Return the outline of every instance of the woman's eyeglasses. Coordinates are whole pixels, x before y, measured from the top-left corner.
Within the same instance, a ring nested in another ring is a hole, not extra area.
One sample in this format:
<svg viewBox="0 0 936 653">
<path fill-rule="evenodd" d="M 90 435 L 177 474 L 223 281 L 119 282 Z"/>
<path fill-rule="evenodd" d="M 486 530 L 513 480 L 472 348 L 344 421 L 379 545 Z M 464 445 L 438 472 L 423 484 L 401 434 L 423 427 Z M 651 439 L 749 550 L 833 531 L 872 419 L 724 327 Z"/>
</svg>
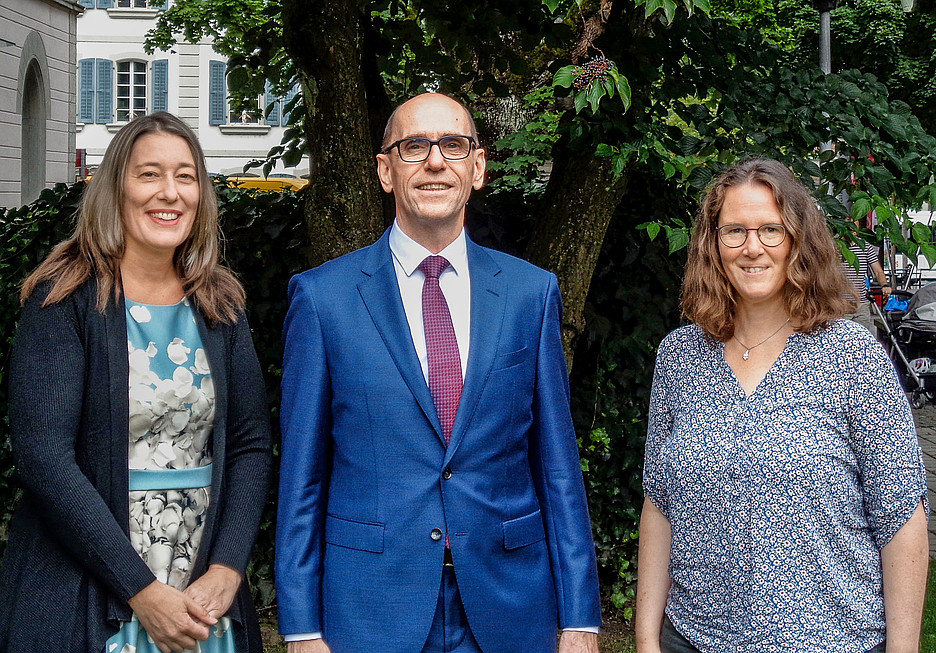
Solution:
<svg viewBox="0 0 936 653">
<path fill-rule="evenodd" d="M 741 247 L 746 242 L 749 231 L 754 231 L 762 244 L 767 247 L 776 247 L 784 242 L 786 234 L 786 228 L 781 224 L 770 223 L 761 225 L 757 228 L 747 228 L 742 225 L 736 224 L 725 225 L 716 229 L 719 239 L 724 246 L 731 248 Z"/>
</svg>

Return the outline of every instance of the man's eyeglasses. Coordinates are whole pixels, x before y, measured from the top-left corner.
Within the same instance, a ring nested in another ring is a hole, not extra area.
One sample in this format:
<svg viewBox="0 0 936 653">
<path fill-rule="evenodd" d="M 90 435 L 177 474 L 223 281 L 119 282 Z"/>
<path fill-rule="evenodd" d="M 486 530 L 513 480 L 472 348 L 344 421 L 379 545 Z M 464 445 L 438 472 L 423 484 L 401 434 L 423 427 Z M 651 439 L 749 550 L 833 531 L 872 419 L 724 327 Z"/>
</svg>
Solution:
<svg viewBox="0 0 936 653">
<path fill-rule="evenodd" d="M 730 248 L 740 247 L 746 242 L 749 231 L 754 231 L 762 244 L 767 247 L 776 247 L 784 242 L 786 234 L 786 228 L 781 224 L 770 223 L 762 225 L 757 228 L 746 228 L 738 224 L 731 224 L 720 227 L 716 230 L 722 244 Z"/>
<path fill-rule="evenodd" d="M 473 146 L 476 146 L 474 139 L 470 136 L 460 135 L 447 135 L 435 140 L 419 137 L 400 139 L 387 147 L 381 152 L 385 154 L 396 148 L 402 161 L 407 162 L 422 162 L 429 158 L 432 146 L 437 145 L 442 156 L 448 160 L 461 160 L 467 158 Z"/>
</svg>

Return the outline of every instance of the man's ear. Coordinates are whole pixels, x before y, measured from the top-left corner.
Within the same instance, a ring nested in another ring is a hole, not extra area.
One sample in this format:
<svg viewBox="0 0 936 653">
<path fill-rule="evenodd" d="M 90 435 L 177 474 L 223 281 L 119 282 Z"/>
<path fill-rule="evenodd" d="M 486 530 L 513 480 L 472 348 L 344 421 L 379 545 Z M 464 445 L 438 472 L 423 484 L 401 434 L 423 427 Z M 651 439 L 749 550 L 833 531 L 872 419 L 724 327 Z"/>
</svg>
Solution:
<svg viewBox="0 0 936 653">
<path fill-rule="evenodd" d="M 392 176 L 388 154 L 381 153 L 376 155 L 377 163 L 377 173 L 384 192 L 388 193 L 392 193 L 393 189 Z"/>
<path fill-rule="evenodd" d="M 480 148 L 476 150 L 472 179 L 472 186 L 475 190 L 479 190 L 484 186 L 486 171 L 486 151 Z"/>
</svg>

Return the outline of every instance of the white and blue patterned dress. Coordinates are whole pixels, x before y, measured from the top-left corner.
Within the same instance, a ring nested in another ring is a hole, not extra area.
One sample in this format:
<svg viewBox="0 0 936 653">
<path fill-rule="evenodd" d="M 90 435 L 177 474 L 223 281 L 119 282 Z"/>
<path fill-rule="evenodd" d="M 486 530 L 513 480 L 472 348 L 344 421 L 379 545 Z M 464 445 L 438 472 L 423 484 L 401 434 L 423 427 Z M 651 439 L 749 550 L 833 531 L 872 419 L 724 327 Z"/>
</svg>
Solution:
<svg viewBox="0 0 936 653">
<path fill-rule="evenodd" d="M 782 353 L 752 394 L 747 396 L 724 358 L 724 343 L 709 339 L 697 325 L 677 329 L 664 340 L 658 351 L 651 401 L 645 459 L 644 492 L 671 523 L 670 588 L 665 612 L 678 632 L 703 653 L 864 653 L 882 642 L 886 637 L 880 552 L 927 496 L 926 476 L 912 416 L 890 360 L 864 327 L 839 319 L 814 333 L 791 335 Z"/>
<path fill-rule="evenodd" d="M 205 518 L 210 500 L 211 458 L 208 444 L 213 430 L 215 395 L 211 373 L 190 302 L 186 298 L 174 305 L 148 305 L 126 299 L 129 363 L 129 455 L 130 481 L 129 504 L 131 542 L 158 580 L 180 590 L 188 586 L 203 531 Z M 160 653 L 134 616 L 105 646 L 105 653 Z M 223 616 L 211 630 L 211 636 L 195 650 L 205 653 L 234 653 L 230 619 Z"/>
</svg>

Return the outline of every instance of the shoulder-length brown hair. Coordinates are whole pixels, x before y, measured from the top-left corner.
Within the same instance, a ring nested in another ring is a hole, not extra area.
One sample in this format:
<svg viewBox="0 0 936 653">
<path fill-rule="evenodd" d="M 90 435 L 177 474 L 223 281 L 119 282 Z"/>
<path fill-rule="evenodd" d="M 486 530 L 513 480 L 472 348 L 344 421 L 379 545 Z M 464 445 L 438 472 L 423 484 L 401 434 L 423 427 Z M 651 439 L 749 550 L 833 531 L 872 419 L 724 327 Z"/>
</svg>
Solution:
<svg viewBox="0 0 936 653">
<path fill-rule="evenodd" d="M 55 247 L 48 257 L 26 278 L 21 291 L 21 301 L 25 302 L 39 284 L 48 281 L 53 285 L 42 306 L 61 301 L 92 276 L 97 280 L 97 309 L 103 312 L 112 298 L 119 298 L 121 291 L 119 265 L 125 250 L 124 230 L 120 212 L 124 196 L 124 178 L 132 150 L 139 137 L 150 134 L 166 134 L 180 137 L 188 144 L 196 166 L 200 193 L 196 215 L 189 238 L 175 250 L 174 264 L 185 293 L 210 323 L 234 322 L 246 303 L 244 290 L 231 271 L 219 263 L 219 234 L 217 198 L 206 168 L 202 149 L 193 131 L 180 119 L 168 112 L 158 112 L 134 119 L 119 131 L 107 148 L 99 168 L 85 190 L 80 204 L 76 229 L 72 236 Z"/>
<path fill-rule="evenodd" d="M 690 242 L 686 272 L 683 280 L 681 302 L 683 314 L 716 340 L 725 341 L 734 335 L 737 294 L 727 277 L 720 256 L 716 229 L 727 188 L 750 184 L 762 184 L 771 190 L 782 218 L 791 246 L 787 261 L 787 278 L 782 290 L 784 306 L 796 332 L 811 332 L 844 315 L 854 309 L 848 294 L 854 294 L 841 269 L 841 258 L 824 218 L 810 194 L 785 165 L 770 159 L 750 159 L 733 165 L 713 182 L 699 209 Z"/>
</svg>

